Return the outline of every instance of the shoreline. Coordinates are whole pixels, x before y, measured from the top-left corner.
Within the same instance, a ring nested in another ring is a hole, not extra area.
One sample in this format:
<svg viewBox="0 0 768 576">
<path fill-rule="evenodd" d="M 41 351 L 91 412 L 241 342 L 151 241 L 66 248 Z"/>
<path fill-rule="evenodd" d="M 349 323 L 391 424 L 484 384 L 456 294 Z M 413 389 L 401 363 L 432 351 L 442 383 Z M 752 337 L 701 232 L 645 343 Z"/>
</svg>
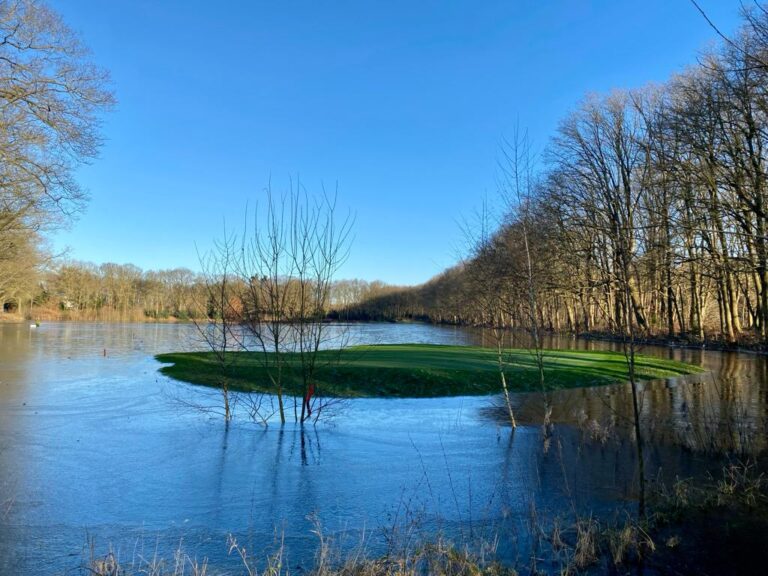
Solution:
<svg viewBox="0 0 768 576">
<path fill-rule="evenodd" d="M 672 349 L 697 349 L 724 352 L 747 353 L 762 355 L 768 354 L 768 343 L 743 341 L 731 343 L 721 339 L 692 340 L 681 336 L 671 338 L 666 337 L 651 336 L 636 338 L 635 342 L 638 347 L 649 346 L 665 347 Z M 622 338 L 612 333 L 596 331 L 578 334 L 569 333 L 580 339 L 608 342 L 622 342 Z"/>
<path fill-rule="evenodd" d="M 713 351 L 768 355 L 768 343 L 753 339 L 742 338 L 734 342 L 729 342 L 719 337 L 699 339 L 692 339 L 681 335 L 672 337 L 660 336 L 637 337 L 635 341 L 637 346 L 653 346 L 674 349 L 697 349 Z M 128 316 L 121 318 L 82 318 L 52 317 L 45 313 L 39 315 L 31 314 L 21 315 L 14 313 L 0 312 L 0 324 L 23 324 L 36 322 L 40 324 L 47 322 L 68 323 L 121 324 L 129 323 L 146 324 L 193 324 L 195 320 L 204 321 L 206 319 L 176 318 L 177 317 L 160 318 Z M 434 322 L 418 319 L 399 319 L 353 320 L 331 316 L 323 322 L 342 325 L 375 324 L 429 324 L 437 326 L 447 326 L 472 329 L 490 329 L 486 326 L 445 322 Z M 545 334 L 550 335 L 569 336 L 588 341 L 597 341 L 618 343 L 622 342 L 622 337 L 614 333 L 606 331 L 573 332 L 569 331 L 555 331 L 545 330 Z M 506 329 L 512 333 L 525 332 L 518 329 Z"/>
<path fill-rule="evenodd" d="M 671 337 L 650 335 L 645 337 L 635 337 L 636 346 L 654 346 L 675 349 L 699 349 L 713 351 L 757 354 L 762 355 L 768 355 L 768 342 L 762 342 L 758 340 L 742 338 L 732 343 L 718 337 L 712 338 L 706 337 L 702 340 L 688 338 L 683 335 Z M 620 343 L 624 339 L 619 335 L 606 331 L 575 332 L 566 330 L 543 330 L 543 334 L 550 336 L 569 336 L 589 341 L 596 341 Z M 480 329 L 490 329 L 489 326 L 444 322 L 433 322 L 425 321 L 422 323 L 446 326 Z M 523 329 L 505 329 L 512 333 L 527 333 Z M 401 323 L 399 320 L 382 320 L 381 323 Z M 420 321 L 415 320 L 406 320 L 402 323 L 416 323 Z M 754 338 L 754 334 L 747 335 Z"/>
</svg>

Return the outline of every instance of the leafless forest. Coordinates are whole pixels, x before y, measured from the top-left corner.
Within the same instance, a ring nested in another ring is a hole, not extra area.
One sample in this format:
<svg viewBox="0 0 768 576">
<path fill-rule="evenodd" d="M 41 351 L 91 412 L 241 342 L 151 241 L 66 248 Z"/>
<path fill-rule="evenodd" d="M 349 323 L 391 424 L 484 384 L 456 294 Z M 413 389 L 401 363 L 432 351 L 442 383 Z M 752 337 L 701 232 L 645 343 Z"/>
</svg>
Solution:
<svg viewBox="0 0 768 576">
<path fill-rule="evenodd" d="M 766 153 L 768 134 L 768 13 L 760 7 L 744 13 L 744 25 L 734 38 L 723 38 L 718 49 L 700 56 L 697 63 L 662 85 L 588 96 L 561 121 L 558 131 L 537 156 L 520 137 L 502 145 L 499 164 L 501 217 L 490 225 L 488 216 L 478 218 L 471 257 L 418 288 L 397 291 L 355 307 L 356 316 L 367 318 L 423 318 L 438 322 L 514 326 L 524 324 L 528 276 L 525 235 L 529 237 L 538 302 L 538 324 L 553 330 L 616 332 L 627 301 L 638 327 L 648 336 L 764 342 L 768 336 L 768 247 L 766 240 L 768 187 Z M 504 310 L 491 318 L 481 296 L 488 290 L 503 294 Z M 630 297 L 624 299 L 622 278 L 626 274 Z"/>
</svg>

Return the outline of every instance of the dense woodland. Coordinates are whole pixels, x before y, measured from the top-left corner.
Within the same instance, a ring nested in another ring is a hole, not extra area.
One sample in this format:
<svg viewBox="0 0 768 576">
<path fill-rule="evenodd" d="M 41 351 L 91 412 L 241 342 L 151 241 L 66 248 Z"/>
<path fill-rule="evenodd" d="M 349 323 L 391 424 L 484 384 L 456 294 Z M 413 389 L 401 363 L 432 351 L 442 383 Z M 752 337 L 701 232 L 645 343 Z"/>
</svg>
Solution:
<svg viewBox="0 0 768 576">
<path fill-rule="evenodd" d="M 350 311 L 358 317 L 385 318 L 412 317 L 441 322 L 519 326 L 526 321 L 526 292 L 535 287 L 537 323 L 552 330 L 615 331 L 620 327 L 626 301 L 636 326 L 645 334 L 696 339 L 713 338 L 767 341 L 768 329 L 768 12 L 758 6 L 744 14 L 744 26 L 733 39 L 723 39 L 719 48 L 700 57 L 698 63 L 662 85 L 587 97 L 565 118 L 539 158 L 532 158 L 529 144 L 517 137 L 505 145 L 500 164 L 503 214 L 493 234 L 485 235 L 479 222 L 473 254 L 467 260 L 417 288 L 385 295 Z M 507 304 L 490 314 L 487 300 L 489 292 Z"/>
</svg>

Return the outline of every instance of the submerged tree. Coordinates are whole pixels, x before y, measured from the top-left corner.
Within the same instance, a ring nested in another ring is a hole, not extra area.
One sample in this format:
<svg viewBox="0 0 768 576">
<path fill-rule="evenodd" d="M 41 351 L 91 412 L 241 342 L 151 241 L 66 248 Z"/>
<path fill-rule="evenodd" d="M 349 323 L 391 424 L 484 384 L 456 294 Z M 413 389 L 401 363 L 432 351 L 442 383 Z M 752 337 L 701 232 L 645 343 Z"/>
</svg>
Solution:
<svg viewBox="0 0 768 576">
<path fill-rule="evenodd" d="M 514 297 L 510 294 L 510 285 L 504 269 L 505 261 L 504 247 L 498 242 L 498 238 L 492 233 L 489 207 L 484 202 L 476 227 L 467 227 L 467 233 L 471 242 L 471 259 L 467 266 L 467 282 L 465 286 L 472 294 L 475 305 L 482 319 L 482 324 L 490 327 L 496 351 L 496 360 L 506 411 L 513 430 L 517 425 L 507 380 L 505 345 L 505 332 L 511 318 L 510 304 Z"/>
<path fill-rule="evenodd" d="M 263 218 L 256 210 L 251 227 L 244 236 L 239 270 L 247 289 L 244 299 L 244 325 L 250 338 L 245 346 L 258 351 L 276 393 L 281 421 L 286 422 L 284 384 L 286 371 L 299 372 L 301 408 L 298 404 L 298 395 L 293 396 L 294 421 L 303 422 L 311 417 L 314 407 L 316 418 L 322 409 L 321 392 L 317 387 L 318 351 L 329 344 L 329 329 L 325 321 L 331 302 L 331 288 L 336 274 L 348 255 L 352 221 L 348 215 L 341 220 L 337 212 L 336 198 L 326 195 L 311 197 L 299 181 L 284 194 L 277 197 L 269 186 L 266 191 Z"/>
<path fill-rule="evenodd" d="M 329 402 L 319 389 L 316 376 L 320 368 L 319 351 L 333 343 L 336 348 L 344 344 L 326 321 L 331 304 L 331 294 L 335 276 L 348 255 L 352 222 L 350 217 L 339 218 L 335 198 L 328 195 L 313 196 L 298 182 L 281 195 L 274 194 L 270 185 L 264 192 L 264 199 L 253 213 L 246 216 L 246 225 L 240 237 L 226 236 L 216 244 L 212 257 L 207 260 L 210 309 L 207 333 L 216 335 L 205 342 L 220 362 L 223 383 L 237 355 L 232 351 L 246 351 L 255 354 L 270 382 L 281 423 L 285 423 L 289 414 L 288 393 L 292 393 L 294 420 L 302 423 L 314 416 L 316 420 Z M 251 411 L 265 424 L 271 413 L 262 411 L 261 396 L 258 403 L 250 403 Z M 286 390 L 286 383 L 300 381 L 300 390 Z M 228 390 L 221 384 L 227 414 Z"/>
<path fill-rule="evenodd" d="M 543 429 L 547 437 L 551 432 L 551 410 L 545 377 L 544 354 L 544 345 L 542 337 L 540 295 L 543 277 L 542 272 L 548 261 L 544 256 L 546 245 L 541 227 L 538 234 L 534 233 L 535 223 L 533 209 L 535 182 L 532 152 L 527 132 L 522 133 L 516 126 L 512 141 L 506 141 L 503 150 L 503 159 L 500 164 L 502 175 L 501 190 L 506 212 L 510 221 L 510 233 L 507 237 L 507 242 L 512 241 L 517 256 L 511 260 L 517 263 L 515 281 L 518 286 L 518 306 L 523 327 L 528 333 L 531 339 L 531 350 L 538 374 L 538 384 L 544 402 Z"/>
<path fill-rule="evenodd" d="M 240 351 L 239 320 L 242 308 L 237 284 L 239 280 L 234 271 L 238 254 L 235 245 L 236 239 L 228 234 L 225 229 L 223 238 L 215 242 L 213 250 L 205 256 L 199 257 L 203 271 L 205 291 L 206 322 L 193 318 L 193 322 L 202 342 L 214 357 L 217 364 L 218 379 L 217 386 L 221 393 L 223 416 L 226 423 L 232 419 L 234 405 L 230 382 L 237 357 L 234 353 Z M 257 411 L 252 414 L 263 421 L 267 418 Z"/>
</svg>

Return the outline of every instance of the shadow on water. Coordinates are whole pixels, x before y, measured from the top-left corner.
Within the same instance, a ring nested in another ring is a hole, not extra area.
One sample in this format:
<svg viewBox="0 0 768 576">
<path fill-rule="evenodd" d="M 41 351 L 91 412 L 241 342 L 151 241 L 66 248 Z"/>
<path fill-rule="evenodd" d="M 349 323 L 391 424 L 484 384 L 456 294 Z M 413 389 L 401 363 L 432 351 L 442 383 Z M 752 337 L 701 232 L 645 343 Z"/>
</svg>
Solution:
<svg viewBox="0 0 768 576">
<path fill-rule="evenodd" d="M 498 539 L 498 556 L 514 563 L 536 549 L 536 519 L 589 514 L 611 519 L 634 509 L 637 482 L 628 387 L 622 385 L 553 392 L 555 435 L 545 446 L 539 428 L 543 407 L 538 393 L 514 398 L 521 426 L 512 437 L 489 397 L 349 401 L 333 424 L 319 427 L 263 427 L 237 420 L 229 426 L 205 413 L 178 409 L 163 390 L 203 396 L 205 391 L 159 377 L 153 354 L 194 346 L 194 327 L 186 325 L 138 325 L 48 324 L 34 331 L 25 326 L 0 326 L 0 573 L 64 571 L 78 566 L 89 536 L 105 547 L 110 543 L 126 557 L 173 551 L 183 539 L 187 548 L 225 568 L 237 562 L 225 554 L 228 533 L 252 550 L 269 549 L 284 537 L 291 565 L 309 565 L 317 548 L 316 523 L 342 548 L 352 548 L 365 538 L 369 552 L 378 553 L 439 533 L 463 541 Z M 708 371 L 700 375 L 642 384 L 642 415 L 648 436 L 648 459 L 653 478 L 702 477 L 721 466 L 723 456 L 733 454 L 756 456 L 765 453 L 768 374 L 765 357 L 748 354 L 643 347 L 642 353 L 695 363 Z M 484 344 L 484 332 L 422 325 L 354 325 L 350 343 L 431 342 L 449 344 Z M 552 337 L 548 347 L 601 350 L 615 348 L 615 344 Z"/>
</svg>

